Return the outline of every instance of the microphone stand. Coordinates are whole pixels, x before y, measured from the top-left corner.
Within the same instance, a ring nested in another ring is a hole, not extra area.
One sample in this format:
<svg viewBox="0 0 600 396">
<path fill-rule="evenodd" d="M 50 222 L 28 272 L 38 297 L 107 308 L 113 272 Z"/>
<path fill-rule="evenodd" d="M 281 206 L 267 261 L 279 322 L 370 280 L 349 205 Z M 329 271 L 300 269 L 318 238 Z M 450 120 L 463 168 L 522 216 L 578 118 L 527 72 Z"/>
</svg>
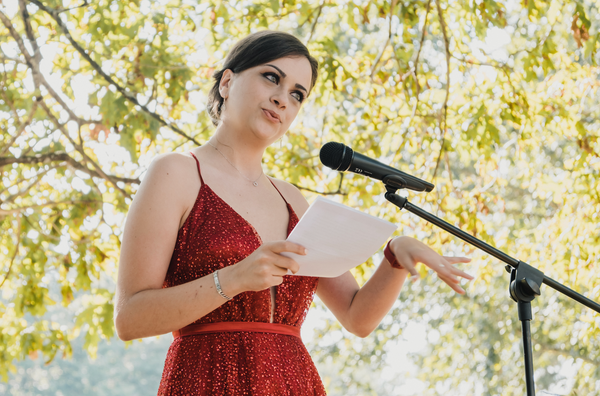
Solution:
<svg viewBox="0 0 600 396">
<path fill-rule="evenodd" d="M 405 198 L 395 194 L 398 188 L 402 188 L 407 185 L 400 176 L 386 176 L 383 180 L 387 190 L 385 198 L 399 208 L 404 209 L 441 228 L 457 237 L 497 258 L 507 264 L 505 270 L 510 273 L 509 292 L 511 297 L 517 304 L 519 319 L 522 325 L 522 330 L 527 396 L 535 396 L 535 389 L 531 338 L 530 323 L 532 319 L 531 301 L 541 294 L 540 288 L 543 283 L 561 293 L 599 313 L 600 313 L 600 305 L 556 281 L 546 276 L 539 270 L 522 261 L 515 259 L 469 234 L 412 204 Z"/>
</svg>

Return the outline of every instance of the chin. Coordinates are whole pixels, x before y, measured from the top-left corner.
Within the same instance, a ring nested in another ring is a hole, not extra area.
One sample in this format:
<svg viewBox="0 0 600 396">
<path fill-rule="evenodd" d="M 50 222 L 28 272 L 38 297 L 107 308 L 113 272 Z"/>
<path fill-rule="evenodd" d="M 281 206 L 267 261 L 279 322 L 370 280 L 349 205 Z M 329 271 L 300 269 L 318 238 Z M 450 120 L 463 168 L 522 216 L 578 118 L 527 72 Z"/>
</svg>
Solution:
<svg viewBox="0 0 600 396">
<path fill-rule="evenodd" d="M 285 131 L 282 132 L 281 129 L 271 123 L 265 125 L 260 125 L 260 127 L 255 131 L 255 135 L 261 139 L 266 141 L 273 142 L 282 137 L 285 133 Z"/>
</svg>

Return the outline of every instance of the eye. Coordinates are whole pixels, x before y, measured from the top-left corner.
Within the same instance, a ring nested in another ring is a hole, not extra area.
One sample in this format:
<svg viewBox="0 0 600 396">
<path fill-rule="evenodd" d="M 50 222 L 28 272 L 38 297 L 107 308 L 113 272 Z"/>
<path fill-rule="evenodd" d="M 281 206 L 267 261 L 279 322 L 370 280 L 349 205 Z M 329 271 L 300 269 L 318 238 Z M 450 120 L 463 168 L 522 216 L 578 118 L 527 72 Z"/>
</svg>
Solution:
<svg viewBox="0 0 600 396">
<path fill-rule="evenodd" d="M 275 74 L 277 73 L 269 72 L 263 73 L 263 75 L 267 80 L 268 80 L 274 83 L 278 84 L 280 79 L 279 75 Z"/>
<path fill-rule="evenodd" d="M 304 94 L 302 92 L 298 91 L 293 91 L 291 95 L 299 102 L 302 103 L 304 100 Z"/>
</svg>

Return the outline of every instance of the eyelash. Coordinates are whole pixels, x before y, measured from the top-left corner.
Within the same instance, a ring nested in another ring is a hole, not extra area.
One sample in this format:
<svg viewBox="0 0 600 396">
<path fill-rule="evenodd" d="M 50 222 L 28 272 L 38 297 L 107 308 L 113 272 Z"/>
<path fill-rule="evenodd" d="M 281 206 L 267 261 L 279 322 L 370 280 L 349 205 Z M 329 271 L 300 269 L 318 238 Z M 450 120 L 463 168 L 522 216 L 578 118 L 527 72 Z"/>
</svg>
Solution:
<svg viewBox="0 0 600 396">
<path fill-rule="evenodd" d="M 271 72 L 267 72 L 262 75 L 268 80 L 279 85 L 280 77 L 277 73 Z M 292 92 L 292 94 L 296 94 L 299 96 L 294 98 L 300 103 L 303 102 L 305 98 L 303 93 L 300 91 L 296 91 Z M 274 77 L 275 80 L 270 79 L 269 77 Z"/>
</svg>

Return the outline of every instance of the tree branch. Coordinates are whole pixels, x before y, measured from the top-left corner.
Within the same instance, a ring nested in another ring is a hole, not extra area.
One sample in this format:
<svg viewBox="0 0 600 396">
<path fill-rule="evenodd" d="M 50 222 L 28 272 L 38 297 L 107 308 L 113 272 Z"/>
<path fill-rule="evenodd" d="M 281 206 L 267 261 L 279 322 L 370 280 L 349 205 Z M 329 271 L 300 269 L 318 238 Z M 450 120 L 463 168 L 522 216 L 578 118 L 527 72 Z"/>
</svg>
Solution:
<svg viewBox="0 0 600 396">
<path fill-rule="evenodd" d="M 12 266 L 17 255 L 19 248 L 21 240 L 22 221 L 22 217 L 19 217 L 19 224 L 17 232 L 17 242 L 15 246 L 15 250 L 11 258 L 8 269 L 4 277 L 4 278 L 0 284 L 0 288 L 1 288 L 8 278 L 11 272 Z"/>
<path fill-rule="evenodd" d="M 419 45 L 419 47 L 414 63 L 413 72 L 415 80 L 416 86 L 416 96 L 418 102 L 418 97 L 420 93 L 420 86 L 418 82 L 417 76 L 418 72 L 418 65 L 420 57 L 427 31 L 428 20 L 428 16 L 430 12 L 431 6 L 431 0 L 428 1 L 426 8 L 426 12 L 422 34 Z"/>
<path fill-rule="evenodd" d="M 306 43 L 307 45 L 311 40 L 313 35 L 319 18 L 322 12 L 322 10 L 325 4 L 324 0 L 320 5 L 315 19 L 312 25 L 311 30 L 311 31 L 307 40 Z"/>
<path fill-rule="evenodd" d="M 34 115 L 36 111 L 38 106 L 38 102 L 37 97 L 34 102 L 27 118 L 18 128 L 15 134 L 11 139 L 0 151 L 0 156 L 6 153 L 6 152 L 10 148 L 23 132 L 27 126 L 31 124 Z M 3 97 L 5 102 L 9 100 L 3 92 Z"/>
<path fill-rule="evenodd" d="M 25 65 L 27 64 L 19 59 L 12 58 L 7 56 L 3 53 L 0 56 L 0 60 L 5 61 L 14 62 L 18 64 L 22 64 Z M 0 50 L 1 52 L 1 48 Z"/>
<path fill-rule="evenodd" d="M 15 109 L 14 103 L 10 100 L 6 94 L 6 89 L 5 91 L 6 83 L 6 77 L 7 73 L 2 73 L 2 79 L 0 82 L 0 93 L 5 102 L 5 104 L 9 107 L 11 112 L 12 112 L 13 119 L 19 124 L 21 124 L 21 119 L 16 108 Z"/>
<path fill-rule="evenodd" d="M 415 80 L 416 91 L 415 96 L 416 100 L 415 104 L 413 108 L 411 119 L 414 119 L 418 107 L 421 88 L 418 81 L 418 64 L 420 57 L 421 52 L 426 34 L 428 22 L 428 17 L 430 9 L 431 0 L 428 0 L 426 10 L 425 18 L 418 50 L 414 61 L 414 65 L 400 78 L 402 82 L 408 75 L 412 74 Z M 394 55 L 398 63 L 399 67 L 402 67 L 400 60 L 394 50 Z"/>
<path fill-rule="evenodd" d="M 90 123 L 82 119 L 74 113 L 72 109 L 68 106 L 60 96 L 47 81 L 41 72 L 40 68 L 41 56 L 38 45 L 31 26 L 30 17 L 27 11 L 24 0 L 20 0 L 20 4 L 22 11 L 23 20 L 28 38 L 35 50 L 34 55 L 39 55 L 30 60 L 33 77 L 37 87 L 44 86 L 48 92 L 60 105 L 67 113 L 71 119 L 80 124 Z M 91 122 L 99 122 L 99 120 L 95 120 Z"/>
<path fill-rule="evenodd" d="M 84 7 L 89 5 L 89 4 L 88 0 L 83 0 L 83 4 L 80 5 L 67 8 L 57 9 L 56 11 L 57 13 L 61 13 Z"/>
<path fill-rule="evenodd" d="M 389 26 L 389 30 L 387 39 L 378 55 L 375 60 L 371 69 L 370 78 L 372 81 L 377 70 L 377 67 L 385 51 L 391 40 L 393 35 L 392 28 L 392 19 L 395 6 L 398 0 L 392 0 L 390 7 Z"/>
<path fill-rule="evenodd" d="M 69 141 L 73 146 L 77 148 L 79 153 L 81 154 L 85 161 L 90 163 L 96 170 L 97 174 L 99 174 L 101 178 L 108 180 L 111 184 L 125 196 L 130 196 L 122 188 L 118 186 L 116 181 L 112 177 L 107 175 L 98 164 L 89 157 L 85 152 L 84 147 L 79 147 L 77 143 L 71 138 L 67 130 L 65 130 L 64 125 L 60 124 L 58 120 L 46 105 L 43 101 L 41 104 L 50 119 L 55 125 Z M 88 169 L 86 165 L 84 168 Z"/>
<path fill-rule="evenodd" d="M 443 104 L 440 110 L 440 121 L 439 119 L 440 130 L 442 134 L 442 141 L 440 151 L 433 174 L 433 179 L 437 178 L 436 177 L 440 162 L 444 152 L 446 130 L 447 124 L 447 105 L 449 97 L 450 83 L 450 45 L 446 25 L 440 3 L 440 0 L 436 0 L 436 4 L 441 28 L 444 40 L 446 64 L 447 68 L 446 73 L 446 90 Z"/>
<path fill-rule="evenodd" d="M 330 192 L 322 192 L 311 189 L 297 185 L 293 183 L 290 183 L 300 190 L 307 191 L 313 193 L 315 193 L 321 195 L 338 195 L 347 196 L 347 193 L 345 193 L 341 192 L 338 188 L 338 191 Z"/>
<path fill-rule="evenodd" d="M 590 358 L 586 356 L 583 356 L 571 350 L 566 350 L 543 343 L 539 342 L 535 342 L 540 345 L 542 352 L 548 352 L 557 354 L 574 358 L 575 359 L 580 359 L 587 363 L 591 364 L 595 366 L 600 366 L 600 362 L 596 360 Z"/>
<path fill-rule="evenodd" d="M 66 205 L 72 205 L 86 203 L 84 204 L 95 203 L 105 203 L 100 200 L 72 200 L 68 201 L 55 202 L 51 201 L 43 204 L 34 205 L 5 210 L 0 208 L 0 215 L 9 215 L 21 212 L 28 209 L 36 209 L 46 207 L 61 205 L 65 204 Z"/>
<path fill-rule="evenodd" d="M 34 52 L 32 56 L 38 66 L 42 59 L 40 49 L 34 36 L 32 27 L 29 21 L 29 14 L 24 0 L 19 0 L 19 6 L 23 20 L 27 37 Z"/>
<path fill-rule="evenodd" d="M 415 98 L 416 98 L 411 115 L 407 115 L 406 117 L 410 117 L 411 123 L 415 116 L 419 116 L 421 118 L 429 118 L 434 117 L 430 115 L 417 113 L 419 103 L 420 87 L 418 80 L 418 64 L 426 35 L 429 15 L 431 7 L 431 0 L 428 0 L 426 7 L 426 13 L 419 46 L 413 65 L 400 79 L 402 81 L 411 74 L 413 75 L 415 82 L 416 89 Z M 403 136 L 400 145 L 393 156 L 394 160 L 398 157 L 407 140 L 406 141 L 406 136 L 408 133 L 408 127 Z M 393 52 L 399 67 L 402 67 L 401 62 L 396 53 L 396 51 Z M 404 89 L 407 97 L 411 97 L 410 96 L 405 85 L 403 84 Z M 401 113 L 395 118 L 402 118 Z"/>
<path fill-rule="evenodd" d="M 48 164 L 54 162 L 65 162 L 73 168 L 80 170 L 94 177 L 106 179 L 114 183 L 121 182 L 131 184 L 140 184 L 140 180 L 137 178 L 126 178 L 114 176 L 109 176 L 104 173 L 102 174 L 90 169 L 77 161 L 66 153 L 58 152 L 53 153 L 41 154 L 30 156 L 23 156 L 18 158 L 14 157 L 0 157 L 0 167 L 16 163 L 19 164 Z"/>
<path fill-rule="evenodd" d="M 35 179 L 26 186 L 18 191 L 17 193 L 8 196 L 2 203 L 3 204 L 11 203 L 18 198 L 28 193 L 30 189 L 39 184 L 41 180 L 40 177 L 49 172 L 50 170 L 51 169 L 44 170 L 38 173 L 34 177 Z M 14 185 L 18 186 L 23 180 L 19 180 Z M 11 189 L 9 188 L 5 188 L 2 192 Z"/>
<path fill-rule="evenodd" d="M 133 96 L 124 88 L 116 82 L 113 78 L 103 71 L 101 67 L 97 64 L 83 48 L 81 45 L 74 40 L 70 32 L 61 19 L 57 10 L 52 9 L 46 6 L 37 0 L 29 0 L 30 2 L 35 4 L 41 9 L 50 15 L 55 21 L 66 37 L 73 46 L 80 54 L 93 68 L 106 81 L 110 84 L 114 85 L 117 91 L 129 101 L 142 109 L 159 123 L 200 146 L 200 143 L 177 127 L 163 119 L 161 116 L 151 111 L 144 105 L 140 104 L 138 100 Z"/>
<path fill-rule="evenodd" d="M 27 64 L 31 69 L 32 67 L 30 60 L 31 58 L 20 36 L 13 26 L 10 20 L 5 14 L 0 11 L 0 19 L 7 29 L 8 29 L 10 34 L 16 42 L 21 52 L 24 56 Z"/>
<path fill-rule="evenodd" d="M 337 190 L 332 192 L 322 192 L 314 190 L 304 187 L 291 183 L 293 185 L 299 189 L 302 190 L 322 195 L 338 195 L 347 196 L 347 193 L 342 192 L 341 190 L 343 179 L 343 173 L 341 172 L 339 173 L 340 179 L 339 184 Z"/>
<path fill-rule="evenodd" d="M 53 97 L 69 115 L 70 118 L 80 123 L 81 124 L 83 120 L 76 116 L 47 82 L 41 73 L 39 67 L 39 60 L 41 59 L 41 53 L 37 52 L 40 56 L 40 57 L 31 57 L 27 51 L 23 41 L 17 31 L 15 30 L 10 21 L 1 11 L 0 14 L 0 19 L 7 28 L 13 38 L 16 42 L 21 52 L 25 58 L 27 66 L 31 69 L 34 83 L 37 91 L 42 84 Z M 32 29 L 29 22 L 29 14 L 25 13 L 23 16 L 26 29 L 30 31 L 31 36 L 30 41 L 35 42 Z M 38 48 L 36 43 L 34 48 Z"/>
</svg>

